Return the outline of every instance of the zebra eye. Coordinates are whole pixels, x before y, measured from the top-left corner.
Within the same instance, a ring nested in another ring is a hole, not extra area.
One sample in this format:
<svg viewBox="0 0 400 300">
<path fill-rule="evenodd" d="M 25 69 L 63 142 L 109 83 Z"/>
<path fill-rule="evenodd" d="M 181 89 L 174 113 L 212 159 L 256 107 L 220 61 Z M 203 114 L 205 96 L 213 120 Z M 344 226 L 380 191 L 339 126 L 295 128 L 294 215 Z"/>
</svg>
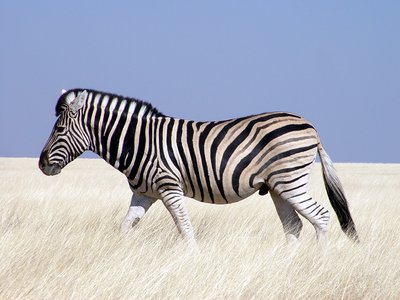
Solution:
<svg viewBox="0 0 400 300">
<path fill-rule="evenodd" d="M 62 126 L 57 126 L 56 128 L 56 132 L 60 134 L 62 134 L 66 133 L 66 127 Z"/>
</svg>

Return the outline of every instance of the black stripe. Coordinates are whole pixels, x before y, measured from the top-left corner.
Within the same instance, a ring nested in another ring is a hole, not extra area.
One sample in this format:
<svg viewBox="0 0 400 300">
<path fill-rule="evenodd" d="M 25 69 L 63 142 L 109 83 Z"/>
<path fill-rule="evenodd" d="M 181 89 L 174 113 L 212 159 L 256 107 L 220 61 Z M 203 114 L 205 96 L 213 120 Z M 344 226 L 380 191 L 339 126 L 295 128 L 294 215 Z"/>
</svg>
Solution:
<svg viewBox="0 0 400 300">
<path fill-rule="evenodd" d="M 314 203 L 303 209 L 300 210 L 303 211 L 304 211 L 315 205 L 317 205 L 317 202 L 314 202 Z"/>
<path fill-rule="evenodd" d="M 106 158 L 106 154 L 108 150 L 107 147 L 107 138 L 109 131 L 106 132 L 106 127 L 107 121 L 110 116 L 110 115 L 112 112 L 110 110 L 110 105 L 113 99 L 109 98 L 109 102 L 108 100 L 106 107 L 105 105 L 104 112 L 103 121 L 101 125 L 102 140 L 99 142 L 102 143 L 102 152 L 98 154 L 102 157 L 105 158 Z"/>
<path fill-rule="evenodd" d="M 308 213 L 311 214 L 322 205 L 319 205 L 310 212 Z M 317 215 L 316 213 L 315 217 Z"/>
<path fill-rule="evenodd" d="M 168 180 L 175 181 L 173 177 L 168 174 L 164 175 L 160 177 L 159 177 L 153 182 L 156 183 L 157 183 L 164 180 Z"/>
<path fill-rule="evenodd" d="M 291 180 L 285 181 L 279 181 L 275 183 L 273 189 L 275 189 L 278 185 L 285 184 L 289 184 L 294 182 L 306 176 L 308 176 L 308 173 L 307 173 L 305 174 L 304 174 Z"/>
<path fill-rule="evenodd" d="M 190 175 L 190 171 L 187 159 L 184 151 L 183 144 L 186 143 L 182 140 L 183 132 L 183 128 L 184 120 L 180 120 L 178 121 L 177 138 L 177 146 L 179 154 L 180 157 L 184 167 L 184 171 L 187 177 L 183 176 L 187 179 L 184 181 L 189 180 L 189 184 L 191 188 L 192 192 L 192 198 L 194 195 L 194 185 L 192 179 Z"/>
<path fill-rule="evenodd" d="M 317 144 L 313 144 L 308 146 L 291 149 L 287 151 L 282 152 L 277 155 L 273 157 L 264 164 L 262 168 L 263 169 L 267 168 L 268 166 L 277 161 L 290 156 L 300 153 L 305 152 L 312 149 L 317 147 L 319 145 Z"/>
<path fill-rule="evenodd" d="M 292 199 L 305 194 L 308 192 L 303 192 L 299 194 L 297 194 L 286 199 Z"/>
<path fill-rule="evenodd" d="M 313 199 L 311 197 L 305 200 L 301 200 L 303 201 L 298 202 L 298 204 L 304 203 L 309 201 Z"/>
<path fill-rule="evenodd" d="M 325 207 L 321 207 L 321 208 L 317 213 L 316 215 L 319 215 L 320 213 L 324 208 Z"/>
<path fill-rule="evenodd" d="M 186 125 L 187 131 L 187 144 L 191 158 L 193 166 L 193 171 L 197 181 L 197 187 L 199 188 L 201 201 L 204 201 L 204 193 L 201 182 L 199 170 L 196 158 L 194 147 L 193 145 L 194 131 L 192 127 L 193 121 L 188 121 Z M 193 192 L 193 196 L 195 199 L 196 195 L 196 190 L 194 190 Z"/>
<path fill-rule="evenodd" d="M 203 173 L 205 178 L 209 196 L 213 204 L 214 203 L 215 203 L 211 185 L 210 180 L 205 153 L 205 144 L 208 136 L 210 132 L 214 127 L 214 125 L 211 121 L 211 123 L 207 124 L 203 131 L 200 133 L 199 142 L 199 147 L 201 159 Z"/>
<path fill-rule="evenodd" d="M 295 171 L 302 169 L 312 164 L 314 162 L 312 161 L 310 162 L 299 166 L 288 168 L 280 169 L 273 172 L 272 172 L 267 176 L 266 181 L 267 182 L 274 176 L 279 174 L 292 172 Z"/>
<path fill-rule="evenodd" d="M 293 188 L 286 190 L 283 191 L 279 193 L 279 197 L 280 196 L 284 193 L 292 191 L 302 187 L 308 184 L 306 183 L 303 184 L 299 186 L 297 186 Z M 302 177 L 305 175 L 301 176 Z"/>
<path fill-rule="evenodd" d="M 100 148 L 100 143 L 99 134 L 100 128 L 99 124 L 101 115 L 101 104 L 100 106 L 102 99 L 102 95 L 99 95 L 99 99 L 98 104 L 94 109 L 96 109 L 92 112 L 94 115 L 94 124 L 95 124 L 94 128 L 92 128 L 94 139 L 91 140 L 94 141 L 96 151 L 98 154 L 98 152 Z M 90 112 L 88 115 L 88 124 L 90 124 L 90 121 L 93 115 L 90 115 Z M 93 95 L 92 102 L 94 105 L 94 101 L 97 95 Z"/>
<path fill-rule="evenodd" d="M 151 164 L 149 167 L 147 172 L 145 176 L 146 190 L 147 192 L 147 189 L 152 189 L 153 182 L 155 181 L 155 177 L 158 175 L 159 163 L 157 156 L 156 149 L 157 149 L 155 136 L 156 138 L 156 131 L 158 122 L 158 118 L 153 118 L 149 121 L 150 129 L 150 147 L 149 151 L 152 155 L 149 155 L 149 162 L 145 165 L 146 167 L 149 163 Z M 151 173 L 151 177 L 150 179 L 150 175 Z"/>
<path fill-rule="evenodd" d="M 89 107 L 88 106 L 87 120 L 85 120 L 85 122 L 90 128 L 90 122 L 92 115 L 96 113 L 94 103 L 94 99 L 96 95 L 92 94 L 92 99 L 91 103 L 93 104 Z M 92 144 L 94 148 L 93 150 L 95 151 L 99 149 L 97 146 L 96 140 L 97 140 L 95 133 L 94 133 L 96 128 L 92 128 L 89 131 L 90 140 L 92 141 Z M 84 117 L 84 115 L 82 112 L 82 116 Z M 97 124 L 97 122 L 94 123 Z M 95 127 L 97 127 L 96 125 Z"/>
<path fill-rule="evenodd" d="M 180 185 L 176 183 L 172 182 L 167 182 L 163 183 L 157 186 L 157 187 L 159 190 L 164 187 L 168 187 L 168 190 L 172 189 L 171 188 L 171 187 L 175 187 L 180 188 Z"/>
<path fill-rule="evenodd" d="M 144 179 L 145 179 L 145 188 L 144 192 L 146 193 L 147 191 L 151 190 L 154 179 L 157 174 L 157 171 L 156 156 L 154 152 L 153 155 L 147 155 L 142 173 L 141 174 L 141 180 Z M 151 180 L 149 180 L 151 171 L 153 171 L 153 174 Z M 144 174 L 144 172 L 146 168 L 146 166 L 148 166 L 148 168 L 146 174 Z M 149 167 L 148 165 L 149 163 L 150 165 Z"/>
<path fill-rule="evenodd" d="M 145 148 L 148 141 L 146 141 L 146 123 L 150 120 L 144 119 L 142 119 L 142 121 L 140 125 L 140 129 L 137 143 L 138 143 L 137 151 L 135 159 L 133 166 L 129 175 L 129 179 L 134 179 L 140 171 L 140 174 L 139 179 L 136 185 L 136 187 L 140 187 L 143 180 L 143 173 L 144 169 L 140 170 L 139 169 L 142 160 L 146 160 L 146 161 L 150 160 L 148 155 L 144 155 Z"/>
<path fill-rule="evenodd" d="M 171 203 L 168 203 L 167 206 L 170 207 L 176 203 L 182 200 L 181 199 L 179 196 L 178 199 Z M 180 205 L 176 208 L 180 208 L 181 204 Z"/>
<path fill-rule="evenodd" d="M 110 123 L 107 130 L 106 129 L 105 138 L 105 142 L 107 148 L 107 141 L 111 134 L 111 131 L 113 127 L 117 120 L 117 112 L 121 104 L 122 103 L 118 101 L 113 111 L 110 111 L 111 117 Z M 118 147 L 114 147 L 112 141 L 113 137 L 115 137 L 115 133 L 114 131 L 114 135 L 111 136 L 110 145 L 110 146 L 107 150 L 109 154 L 109 158 L 110 158 L 108 162 L 109 164 L 114 165 L 116 155 Z M 115 126 L 118 127 L 118 126 L 119 125 Z"/>
<path fill-rule="evenodd" d="M 120 164 L 120 170 L 127 169 L 130 164 L 133 158 L 134 152 L 134 146 L 135 140 L 134 142 L 135 132 L 138 123 L 136 118 L 134 117 L 132 118 L 131 118 L 130 122 L 127 128 L 126 134 L 124 138 L 123 144 L 123 148 L 120 156 L 126 158 L 126 165 L 122 165 L 125 163 Z"/>
<path fill-rule="evenodd" d="M 158 134 L 158 138 L 157 138 L 159 150 L 158 152 L 160 155 L 159 159 L 162 161 L 165 166 L 170 172 L 171 174 L 175 174 L 176 175 L 170 165 L 166 158 L 163 147 L 163 142 L 166 138 L 166 140 L 171 139 L 171 135 L 168 132 L 168 125 L 164 124 L 166 123 L 166 119 L 161 117 L 160 122 Z M 164 136 L 164 127 L 167 126 L 167 136 Z M 169 122 L 173 122 L 172 118 Z M 169 151 L 167 148 L 166 150 Z M 167 147 L 168 148 L 168 144 Z"/>
<path fill-rule="evenodd" d="M 176 139 L 175 141 L 172 140 L 173 136 L 172 131 L 173 133 L 173 128 L 175 123 L 175 119 L 171 118 L 167 127 L 167 136 L 163 138 L 167 141 L 167 148 L 169 157 L 177 170 L 180 172 L 180 177 L 182 177 L 182 176 L 179 164 L 174 152 L 173 145 L 171 144 L 177 144 L 177 143 Z M 172 173 L 172 168 L 171 171 Z"/>
<path fill-rule="evenodd" d="M 143 166 L 141 170 L 137 170 L 132 167 L 131 173 L 129 175 L 131 179 L 135 178 L 135 174 L 140 171 L 139 178 L 136 187 L 140 187 L 144 179 L 145 182 L 145 187 L 144 194 L 149 190 L 151 184 L 148 180 L 151 169 L 157 167 L 155 163 L 156 160 L 154 150 L 155 149 L 154 144 L 155 142 L 153 137 L 154 135 L 154 120 L 149 120 L 142 120 L 142 126 L 146 127 L 148 124 L 147 131 L 149 135 L 147 141 L 149 148 L 147 151 L 147 155 L 145 155 L 144 160 Z M 148 165 L 148 169 L 146 175 L 144 173 Z"/>
<path fill-rule="evenodd" d="M 109 164 L 114 165 L 116 161 L 120 157 L 117 157 L 118 153 L 118 149 L 119 143 L 121 136 L 122 131 L 126 121 L 127 115 L 129 108 L 129 102 L 125 100 L 125 106 L 121 112 L 120 114 L 120 118 L 118 121 L 117 125 L 111 138 L 109 152 L 110 150 L 110 157 Z M 123 102 L 124 101 L 121 101 L 115 111 L 115 115 L 117 115 L 117 113 Z"/>
</svg>

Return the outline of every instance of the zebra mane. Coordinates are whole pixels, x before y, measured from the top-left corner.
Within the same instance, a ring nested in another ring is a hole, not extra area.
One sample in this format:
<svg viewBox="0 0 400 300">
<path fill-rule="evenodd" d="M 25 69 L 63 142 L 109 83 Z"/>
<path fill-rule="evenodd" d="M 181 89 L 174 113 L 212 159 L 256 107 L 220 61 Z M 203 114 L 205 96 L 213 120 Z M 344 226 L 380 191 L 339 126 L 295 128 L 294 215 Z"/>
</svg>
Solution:
<svg viewBox="0 0 400 300">
<path fill-rule="evenodd" d="M 132 103 L 133 102 L 142 107 L 146 107 L 146 115 L 159 116 L 163 116 L 163 114 L 156 109 L 153 105 L 145 101 L 130 97 L 125 97 L 120 95 L 89 89 L 71 89 L 62 94 L 58 100 L 55 109 L 56 118 L 65 110 L 68 103 L 72 100 L 77 96 L 79 92 L 86 90 L 89 94 L 92 93 L 95 95 L 100 94 L 102 97 L 107 96 L 111 99 L 117 99 L 118 103 L 124 100 Z"/>
</svg>

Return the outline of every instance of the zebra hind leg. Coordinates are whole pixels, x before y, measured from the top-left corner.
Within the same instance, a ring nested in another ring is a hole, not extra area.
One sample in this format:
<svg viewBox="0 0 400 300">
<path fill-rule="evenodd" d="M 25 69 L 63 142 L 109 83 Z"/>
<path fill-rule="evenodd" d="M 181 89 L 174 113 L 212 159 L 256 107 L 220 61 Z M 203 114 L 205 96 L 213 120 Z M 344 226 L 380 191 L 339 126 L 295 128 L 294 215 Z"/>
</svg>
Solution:
<svg viewBox="0 0 400 300">
<path fill-rule="evenodd" d="M 323 206 L 319 204 L 306 192 L 304 194 L 293 197 L 288 200 L 293 206 L 296 210 L 299 213 L 309 221 L 312 223 L 316 231 L 318 241 L 325 241 L 330 217 L 329 211 Z"/>
<path fill-rule="evenodd" d="M 155 201 L 154 199 L 141 195 L 137 194 L 134 192 L 131 199 L 131 203 L 127 213 L 120 227 L 122 232 L 127 232 L 131 230 L 140 220 L 145 214 L 150 207 Z"/>
<path fill-rule="evenodd" d="M 283 199 L 289 203 L 296 211 L 310 222 L 314 227 L 316 231 L 318 241 L 324 241 L 327 233 L 329 220 L 330 216 L 329 212 L 326 208 L 315 201 L 308 193 L 306 188 L 306 184 L 302 184 L 295 188 L 291 187 L 287 187 L 286 192 L 284 186 L 279 194 L 279 196 Z"/>
<path fill-rule="evenodd" d="M 298 215 L 292 206 L 292 205 L 278 195 L 274 192 L 271 192 L 270 194 L 276 208 L 279 217 L 282 223 L 288 244 L 292 244 L 298 242 L 299 237 L 303 226 L 301 221 Z"/>
</svg>

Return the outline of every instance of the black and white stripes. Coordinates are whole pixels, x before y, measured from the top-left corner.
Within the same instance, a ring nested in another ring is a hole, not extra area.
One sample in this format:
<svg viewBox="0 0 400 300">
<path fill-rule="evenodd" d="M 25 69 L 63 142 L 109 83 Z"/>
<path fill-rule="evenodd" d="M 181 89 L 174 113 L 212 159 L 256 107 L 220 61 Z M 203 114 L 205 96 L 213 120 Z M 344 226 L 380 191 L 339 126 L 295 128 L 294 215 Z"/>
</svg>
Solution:
<svg viewBox="0 0 400 300">
<path fill-rule="evenodd" d="M 90 90 L 75 89 L 64 93 L 60 98 L 56 107 L 57 122 L 40 158 L 39 166 L 47 176 L 57 174 L 66 164 L 86 150 L 93 151 L 126 175 L 133 193 L 130 209 L 122 225 L 123 230 L 127 230 L 137 223 L 154 201 L 161 199 L 170 212 L 182 234 L 187 237 L 193 237 L 193 230 L 184 205 L 183 195 L 208 203 L 224 204 L 239 201 L 258 191 L 262 195 L 270 192 L 288 239 L 293 240 L 298 238 L 302 227 L 298 212 L 313 224 L 320 238 L 327 231 L 329 212 L 309 196 L 307 191 L 308 175 L 318 152 L 321 158 L 324 177 L 329 197 L 344 231 L 352 238 L 358 240 L 357 235 L 340 182 L 335 174 L 330 160 L 323 148 L 314 127 L 306 120 L 298 116 L 282 112 L 268 113 L 224 121 L 212 122 L 196 122 L 164 116 L 148 103 L 107 93 Z"/>
</svg>

